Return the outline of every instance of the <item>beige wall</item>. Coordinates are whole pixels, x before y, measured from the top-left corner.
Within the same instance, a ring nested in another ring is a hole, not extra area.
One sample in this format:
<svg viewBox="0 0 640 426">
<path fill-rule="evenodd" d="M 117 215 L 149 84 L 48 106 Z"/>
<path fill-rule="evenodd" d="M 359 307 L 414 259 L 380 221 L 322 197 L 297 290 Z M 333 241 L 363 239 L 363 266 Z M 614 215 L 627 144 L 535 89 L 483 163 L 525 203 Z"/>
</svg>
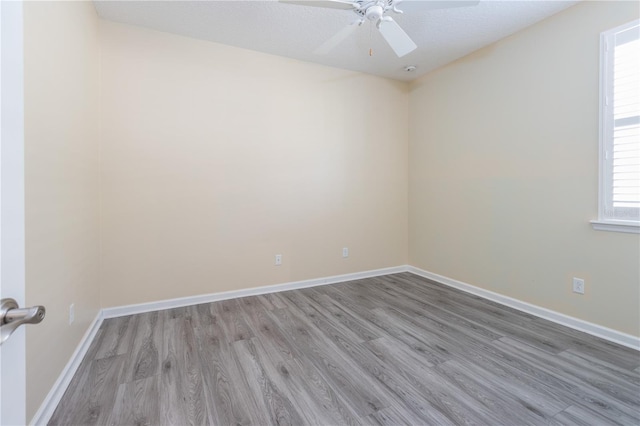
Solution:
<svg viewBox="0 0 640 426">
<path fill-rule="evenodd" d="M 638 2 L 584 2 L 508 38 L 434 72 L 412 84 L 410 96 L 410 177 L 409 240 L 410 264 L 420 268 L 636 336 L 640 335 L 640 240 L 638 235 L 594 231 L 588 221 L 597 218 L 598 148 L 599 32 L 638 18 Z M 572 276 L 586 279 L 586 294 L 582 297 L 571 292 Z"/>
<path fill-rule="evenodd" d="M 31 419 L 63 369 L 99 308 L 98 265 L 98 85 L 99 65 L 98 20 L 92 3 L 78 2 L 24 2 L 25 110 L 26 284 L 27 305 L 44 304 L 47 310 L 46 320 L 36 327 L 27 327 L 27 419 Z M 69 326 L 68 313 L 71 302 L 75 304 L 75 322 Z"/>
<path fill-rule="evenodd" d="M 122 305 L 238 289 L 401 265 L 407 262 L 408 85 L 403 83 L 120 24 L 102 21 L 102 104 L 101 192 L 102 196 L 101 299 L 103 307 Z M 274 255 L 283 254 L 283 266 L 274 266 Z M 350 258 L 341 258 L 342 247 L 350 248 Z"/>
</svg>

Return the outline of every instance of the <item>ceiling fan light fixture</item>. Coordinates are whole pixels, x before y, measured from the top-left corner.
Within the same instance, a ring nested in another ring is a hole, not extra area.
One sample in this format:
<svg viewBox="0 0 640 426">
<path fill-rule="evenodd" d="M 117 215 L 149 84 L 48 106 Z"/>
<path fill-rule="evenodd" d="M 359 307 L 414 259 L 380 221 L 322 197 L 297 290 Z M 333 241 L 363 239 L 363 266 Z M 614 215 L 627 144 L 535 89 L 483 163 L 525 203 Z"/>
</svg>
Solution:
<svg viewBox="0 0 640 426">
<path fill-rule="evenodd" d="M 374 5 L 374 6 L 367 7 L 365 15 L 367 19 L 373 22 L 379 21 L 384 12 L 384 8 L 379 5 Z"/>
</svg>

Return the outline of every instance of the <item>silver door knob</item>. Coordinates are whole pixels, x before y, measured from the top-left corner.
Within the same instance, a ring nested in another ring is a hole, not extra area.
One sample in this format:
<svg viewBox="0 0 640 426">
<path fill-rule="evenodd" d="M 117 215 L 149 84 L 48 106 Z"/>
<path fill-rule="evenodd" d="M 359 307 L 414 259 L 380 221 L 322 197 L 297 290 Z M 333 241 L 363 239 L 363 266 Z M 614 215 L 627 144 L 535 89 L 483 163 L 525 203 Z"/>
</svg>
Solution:
<svg viewBox="0 0 640 426">
<path fill-rule="evenodd" d="M 44 306 L 35 306 L 28 308 L 19 308 L 17 302 L 13 299 L 10 298 L 0 299 L 0 345 L 5 342 L 14 331 L 22 324 L 35 324 L 39 323 L 44 319 L 46 311 Z"/>
</svg>

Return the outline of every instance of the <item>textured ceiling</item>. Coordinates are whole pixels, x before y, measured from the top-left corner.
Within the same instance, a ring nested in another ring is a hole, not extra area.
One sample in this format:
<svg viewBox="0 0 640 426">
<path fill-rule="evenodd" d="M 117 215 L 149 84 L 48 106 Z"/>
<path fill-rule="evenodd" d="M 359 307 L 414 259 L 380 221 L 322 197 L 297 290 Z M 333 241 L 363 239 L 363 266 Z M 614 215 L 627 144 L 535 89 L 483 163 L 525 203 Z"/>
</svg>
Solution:
<svg viewBox="0 0 640 426">
<path fill-rule="evenodd" d="M 352 11 L 320 8 L 281 3 L 275 0 L 251 1 L 176 1 L 94 1 L 99 17 L 109 20 L 141 26 L 157 30 L 253 50 L 406 81 L 412 80 L 434 69 L 505 37 L 577 3 L 577 1 L 541 1 L 537 0 L 501 1 L 481 1 L 477 6 L 406 13 L 402 15 L 391 15 L 417 44 L 419 48 L 399 59 L 369 21 L 358 28 L 353 35 L 325 56 L 312 53 L 322 44 L 355 19 Z M 412 74 L 404 71 L 406 65 L 414 65 L 418 68 Z M 373 55 L 368 55 L 371 47 Z"/>
</svg>

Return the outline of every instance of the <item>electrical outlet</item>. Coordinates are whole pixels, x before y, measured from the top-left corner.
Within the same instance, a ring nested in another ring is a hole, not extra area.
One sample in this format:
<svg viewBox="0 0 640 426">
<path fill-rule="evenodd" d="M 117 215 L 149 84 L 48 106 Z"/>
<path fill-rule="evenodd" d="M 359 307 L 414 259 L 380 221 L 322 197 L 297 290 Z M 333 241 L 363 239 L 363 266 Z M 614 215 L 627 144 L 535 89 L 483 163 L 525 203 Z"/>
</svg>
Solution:
<svg viewBox="0 0 640 426">
<path fill-rule="evenodd" d="M 71 304 L 69 307 L 69 325 L 70 325 L 74 322 L 75 318 L 74 308 L 74 304 Z"/>
<path fill-rule="evenodd" d="M 346 247 L 342 249 L 342 256 L 343 258 L 347 258 L 349 255 L 349 249 Z"/>
<path fill-rule="evenodd" d="M 276 256 L 275 254 L 275 264 L 276 266 L 280 266 L 282 263 L 282 256 L 281 254 L 277 254 Z"/>
<path fill-rule="evenodd" d="M 573 291 L 574 293 L 583 294 L 585 293 L 585 284 L 584 279 L 574 277 L 573 280 Z"/>
</svg>

